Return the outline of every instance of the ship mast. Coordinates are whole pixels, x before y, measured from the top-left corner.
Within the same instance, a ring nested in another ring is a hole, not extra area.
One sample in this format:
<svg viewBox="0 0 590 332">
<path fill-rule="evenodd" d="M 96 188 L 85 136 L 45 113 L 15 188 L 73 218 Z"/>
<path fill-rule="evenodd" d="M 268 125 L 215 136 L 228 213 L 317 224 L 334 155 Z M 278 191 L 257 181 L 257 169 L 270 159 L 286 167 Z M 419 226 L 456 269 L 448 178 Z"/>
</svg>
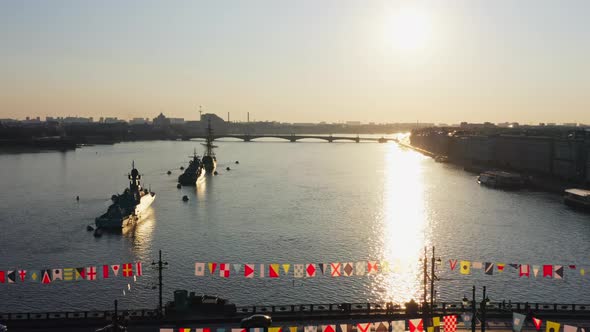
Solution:
<svg viewBox="0 0 590 332">
<path fill-rule="evenodd" d="M 215 155 L 214 154 L 213 150 L 215 146 L 213 144 L 213 131 L 211 127 L 211 119 L 208 119 L 208 123 L 206 141 L 206 155 L 213 157 Z"/>
</svg>

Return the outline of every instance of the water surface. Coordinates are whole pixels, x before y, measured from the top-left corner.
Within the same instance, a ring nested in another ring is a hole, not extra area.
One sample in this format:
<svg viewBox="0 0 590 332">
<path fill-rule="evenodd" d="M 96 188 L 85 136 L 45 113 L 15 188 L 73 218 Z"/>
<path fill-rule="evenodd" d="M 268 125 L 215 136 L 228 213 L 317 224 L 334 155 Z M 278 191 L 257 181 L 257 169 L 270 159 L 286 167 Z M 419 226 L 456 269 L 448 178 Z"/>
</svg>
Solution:
<svg viewBox="0 0 590 332">
<path fill-rule="evenodd" d="M 431 159 L 393 144 L 308 141 L 293 143 L 281 141 L 263 140 L 249 143 L 234 141 L 217 142 L 220 176 L 208 177 L 199 188 L 176 189 L 176 179 L 194 148 L 201 150 L 200 142 L 141 142 L 85 147 L 75 151 L 0 155 L 0 182 L 4 190 L 0 191 L 0 270 L 76 267 L 144 261 L 144 275 L 135 282 L 122 278 L 105 280 L 43 284 L 0 284 L 0 312 L 109 308 L 116 297 L 123 307 L 153 308 L 157 303 L 157 291 L 152 290 L 157 274 L 149 265 L 161 249 L 169 266 L 164 272 L 165 297 L 171 299 L 173 289 L 186 289 L 202 293 L 219 294 L 241 305 L 325 302 L 405 301 L 422 297 L 422 264 L 419 260 L 425 247 L 436 246 L 436 251 L 443 261 L 436 288 L 438 300 L 459 301 L 472 285 L 487 286 L 491 300 L 562 302 L 588 302 L 588 279 L 581 278 L 577 271 L 566 269 L 566 280 L 540 280 L 520 278 L 509 268 L 503 275 L 485 276 L 479 271 L 468 277 L 447 271 L 449 258 L 509 263 L 590 265 L 589 253 L 590 216 L 567 209 L 558 195 L 525 191 L 506 192 L 479 187 L 474 176 L 452 165 L 436 163 Z M 364 277 L 293 279 L 194 277 L 194 262 L 263 263 L 310 263 L 351 262 L 386 259 L 396 266 L 393 274 Z M 143 176 L 143 182 L 157 192 L 157 198 L 143 222 L 123 235 L 109 234 L 96 238 L 84 228 L 106 209 L 111 195 L 124 189 L 132 159 Z M 129 282 L 132 288 L 124 297 L 122 292 Z M 189 195 L 189 202 L 181 202 L 182 195 Z"/>
</svg>

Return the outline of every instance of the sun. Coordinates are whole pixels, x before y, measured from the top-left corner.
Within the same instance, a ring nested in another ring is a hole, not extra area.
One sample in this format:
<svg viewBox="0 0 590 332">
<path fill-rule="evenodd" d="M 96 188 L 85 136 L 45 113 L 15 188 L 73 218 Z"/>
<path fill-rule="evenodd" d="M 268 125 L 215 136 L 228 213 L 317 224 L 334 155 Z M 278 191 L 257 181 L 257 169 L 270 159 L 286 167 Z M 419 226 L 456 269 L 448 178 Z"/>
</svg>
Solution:
<svg viewBox="0 0 590 332">
<path fill-rule="evenodd" d="M 413 51 L 422 50 L 428 47 L 432 36 L 432 32 L 431 19 L 425 10 L 415 7 L 406 7 L 404 8 L 400 8 L 391 18 L 390 30 L 393 46 L 398 49 L 405 51 Z"/>
</svg>

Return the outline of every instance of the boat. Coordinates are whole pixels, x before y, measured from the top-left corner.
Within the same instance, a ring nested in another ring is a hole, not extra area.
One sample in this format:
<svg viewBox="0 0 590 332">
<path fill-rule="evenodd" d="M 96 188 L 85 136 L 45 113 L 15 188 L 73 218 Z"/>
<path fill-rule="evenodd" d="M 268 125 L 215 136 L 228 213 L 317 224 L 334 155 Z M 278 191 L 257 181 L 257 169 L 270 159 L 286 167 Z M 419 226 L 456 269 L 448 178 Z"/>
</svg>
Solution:
<svg viewBox="0 0 590 332">
<path fill-rule="evenodd" d="M 479 175 L 478 180 L 479 184 L 495 188 L 510 189 L 516 189 L 521 188 L 525 184 L 524 180 L 520 174 L 506 172 L 504 171 L 485 171 Z"/>
<path fill-rule="evenodd" d="M 590 211 L 590 190 L 572 188 L 572 189 L 565 189 L 564 202 L 565 204 L 571 207 L 582 209 Z"/>
<path fill-rule="evenodd" d="M 133 161 L 131 173 L 127 175 L 130 181 L 129 188 L 126 188 L 122 194 L 116 194 L 111 197 L 112 203 L 108 208 L 107 212 L 95 219 L 96 228 L 101 229 L 106 228 L 113 229 L 121 229 L 136 224 L 140 219 L 142 214 L 152 203 L 155 200 L 156 194 L 150 190 L 142 188 L 140 183 L 141 177 L 138 170 L 134 166 Z"/>
<path fill-rule="evenodd" d="M 195 186 L 199 180 L 203 178 L 205 173 L 203 163 L 199 156 L 196 153 L 196 148 L 191 160 L 189 162 L 189 166 L 185 169 L 183 174 L 178 177 L 178 183 L 184 186 Z"/>
<path fill-rule="evenodd" d="M 215 172 L 217 162 L 213 149 L 217 147 L 213 145 L 213 133 L 210 120 L 209 119 L 207 130 L 206 143 L 204 144 L 206 148 L 205 153 L 202 159 L 202 162 L 207 173 L 211 174 Z"/>
</svg>

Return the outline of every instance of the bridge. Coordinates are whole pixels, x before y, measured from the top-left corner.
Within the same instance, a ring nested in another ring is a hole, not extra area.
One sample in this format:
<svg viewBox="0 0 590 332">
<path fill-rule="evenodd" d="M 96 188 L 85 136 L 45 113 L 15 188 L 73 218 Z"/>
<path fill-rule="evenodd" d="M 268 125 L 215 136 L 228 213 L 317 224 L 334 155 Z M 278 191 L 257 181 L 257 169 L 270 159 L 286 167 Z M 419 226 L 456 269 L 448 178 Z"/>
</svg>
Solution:
<svg viewBox="0 0 590 332">
<path fill-rule="evenodd" d="M 370 137 L 350 136 L 317 135 L 301 135 L 267 134 L 263 135 L 255 134 L 226 134 L 222 135 L 213 135 L 214 140 L 226 138 L 231 138 L 243 140 L 245 142 L 250 142 L 257 139 L 266 138 L 273 138 L 286 140 L 290 142 L 296 142 L 305 139 L 318 139 L 327 141 L 331 143 L 335 141 L 352 141 L 358 143 L 362 141 L 369 141 L 383 143 L 390 141 L 398 141 L 394 138 L 387 138 L 383 137 L 379 138 Z M 206 139 L 206 135 L 187 135 L 181 137 L 182 140 L 201 139 Z"/>
</svg>

